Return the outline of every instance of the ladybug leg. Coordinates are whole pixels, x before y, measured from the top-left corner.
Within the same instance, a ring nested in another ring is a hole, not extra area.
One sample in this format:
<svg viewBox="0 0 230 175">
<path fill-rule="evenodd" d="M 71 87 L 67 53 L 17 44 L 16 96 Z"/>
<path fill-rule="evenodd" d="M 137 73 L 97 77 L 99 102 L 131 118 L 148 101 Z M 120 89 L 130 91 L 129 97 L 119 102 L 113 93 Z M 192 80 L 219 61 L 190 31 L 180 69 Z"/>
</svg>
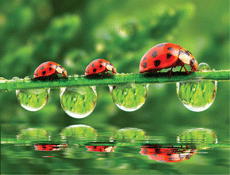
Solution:
<svg viewBox="0 0 230 175">
<path fill-rule="evenodd" d="M 181 73 L 183 67 L 183 65 L 180 70 Z"/>
<path fill-rule="evenodd" d="M 109 72 L 107 71 L 108 76 L 110 76 Z"/>
<path fill-rule="evenodd" d="M 171 78 L 171 75 L 173 67 L 172 67 L 169 73 L 169 78 Z"/>
<path fill-rule="evenodd" d="M 51 75 L 50 81 L 52 81 L 53 75 Z"/>
<path fill-rule="evenodd" d="M 183 66 L 186 72 L 186 73 L 190 74 L 184 66 Z"/>
<path fill-rule="evenodd" d="M 101 79 L 102 79 L 103 73 L 102 71 L 101 75 Z"/>
</svg>

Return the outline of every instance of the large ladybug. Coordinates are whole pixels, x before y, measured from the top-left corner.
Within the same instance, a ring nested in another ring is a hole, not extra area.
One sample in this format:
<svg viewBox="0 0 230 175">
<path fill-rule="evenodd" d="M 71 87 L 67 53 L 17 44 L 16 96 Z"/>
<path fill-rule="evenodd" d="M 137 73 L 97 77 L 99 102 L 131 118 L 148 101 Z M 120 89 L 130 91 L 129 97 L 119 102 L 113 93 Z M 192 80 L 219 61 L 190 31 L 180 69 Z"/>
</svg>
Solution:
<svg viewBox="0 0 230 175">
<path fill-rule="evenodd" d="M 117 74 L 116 69 L 111 63 L 106 60 L 102 59 L 98 59 L 93 61 L 86 67 L 85 74 L 85 76 L 95 75 L 100 73 L 102 74 L 101 76 L 102 78 L 103 73 L 106 72 L 108 73 L 108 77 L 109 75 L 108 71 L 112 71 L 112 74 Z"/>
<path fill-rule="evenodd" d="M 192 54 L 188 51 L 182 47 L 176 44 L 170 43 L 163 43 L 157 45 L 153 47 L 146 53 L 145 53 L 140 62 L 139 72 L 142 73 L 149 72 L 153 72 L 155 73 L 160 70 L 164 69 L 171 68 L 170 72 L 169 73 L 169 77 L 171 76 L 172 70 L 173 68 L 177 66 L 181 66 L 180 72 L 181 71 L 183 67 L 187 73 L 190 74 L 184 66 L 185 64 L 190 65 L 191 69 L 191 72 L 196 71 L 197 71 L 198 67 L 198 63 Z"/>
<path fill-rule="evenodd" d="M 51 81 L 53 77 L 53 76 L 57 74 L 62 74 L 62 77 L 67 77 L 67 71 L 60 65 L 54 62 L 49 61 L 44 63 L 43 63 L 37 67 L 34 73 L 34 77 L 35 79 L 42 78 L 49 76 L 51 77 Z"/>
</svg>

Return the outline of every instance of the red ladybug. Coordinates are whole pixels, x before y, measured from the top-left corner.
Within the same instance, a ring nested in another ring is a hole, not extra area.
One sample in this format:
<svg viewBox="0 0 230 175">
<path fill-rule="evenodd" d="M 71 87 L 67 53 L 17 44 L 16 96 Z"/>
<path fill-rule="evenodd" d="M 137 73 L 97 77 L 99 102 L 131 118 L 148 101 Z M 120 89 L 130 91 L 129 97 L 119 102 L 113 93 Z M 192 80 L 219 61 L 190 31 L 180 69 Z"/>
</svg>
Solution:
<svg viewBox="0 0 230 175">
<path fill-rule="evenodd" d="M 62 77 L 67 77 L 67 71 L 60 65 L 54 62 L 49 61 L 44 63 L 43 63 L 37 67 L 34 73 L 34 77 L 35 79 L 40 78 L 46 77 L 47 76 L 51 76 L 51 81 L 53 76 L 53 75 L 60 74 L 62 74 Z"/>
<path fill-rule="evenodd" d="M 111 63 L 106 60 L 102 59 L 99 59 L 92 61 L 86 68 L 85 72 L 85 76 L 94 75 L 101 73 L 102 74 L 101 76 L 102 78 L 103 73 L 106 72 L 108 73 L 108 71 L 112 71 L 112 74 L 117 74 L 116 69 Z"/>
<path fill-rule="evenodd" d="M 169 77 L 171 76 L 172 70 L 173 68 L 177 66 L 181 66 L 180 72 L 181 71 L 183 67 L 188 74 L 190 74 L 186 69 L 184 66 L 186 64 L 190 65 L 191 69 L 192 72 L 197 71 L 198 67 L 198 64 L 196 60 L 192 54 L 188 51 L 182 47 L 176 44 L 170 43 L 163 43 L 155 46 L 150 49 L 142 58 L 140 62 L 139 72 L 141 73 L 148 72 L 153 72 L 155 73 L 160 70 L 163 69 L 171 68 L 170 72 L 169 73 Z"/>
</svg>

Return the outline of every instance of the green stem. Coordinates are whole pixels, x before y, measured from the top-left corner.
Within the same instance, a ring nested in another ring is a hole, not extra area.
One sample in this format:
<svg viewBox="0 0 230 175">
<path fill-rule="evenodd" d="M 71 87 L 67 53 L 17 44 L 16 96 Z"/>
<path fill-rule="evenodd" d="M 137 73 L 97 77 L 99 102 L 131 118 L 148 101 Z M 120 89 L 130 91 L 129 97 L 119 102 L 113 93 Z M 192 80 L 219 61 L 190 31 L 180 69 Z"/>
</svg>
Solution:
<svg viewBox="0 0 230 175">
<path fill-rule="evenodd" d="M 68 79 L 61 78 L 57 80 L 49 81 L 42 81 L 30 79 L 8 80 L 0 80 L 0 90 L 12 91 L 16 90 L 27 89 L 52 88 L 68 87 L 79 86 L 85 86 L 108 85 L 113 85 L 131 83 L 141 83 L 145 84 L 150 83 L 170 83 L 182 81 L 197 80 L 201 79 L 223 81 L 221 80 L 230 81 L 230 70 L 211 70 L 213 71 L 199 72 L 195 72 L 190 75 L 186 73 L 180 72 L 173 72 L 170 79 L 168 73 L 159 73 L 155 74 L 151 73 L 147 74 L 121 74 L 113 75 L 109 76 L 104 74 L 102 79 L 100 75 L 92 77 L 78 76 L 68 76 Z"/>
</svg>

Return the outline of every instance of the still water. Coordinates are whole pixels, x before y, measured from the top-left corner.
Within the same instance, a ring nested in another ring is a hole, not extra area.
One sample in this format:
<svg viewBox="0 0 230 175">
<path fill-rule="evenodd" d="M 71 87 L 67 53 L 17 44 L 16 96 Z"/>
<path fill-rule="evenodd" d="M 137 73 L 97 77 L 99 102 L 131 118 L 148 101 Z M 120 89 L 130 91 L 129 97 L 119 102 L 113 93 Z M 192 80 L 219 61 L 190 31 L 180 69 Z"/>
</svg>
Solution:
<svg viewBox="0 0 230 175">
<path fill-rule="evenodd" d="M 219 138 L 213 130 L 204 128 L 185 129 L 174 138 L 161 135 L 161 136 L 152 135 L 139 128 L 124 128 L 108 132 L 99 130 L 87 125 L 80 124 L 68 126 L 62 129 L 59 135 L 52 135 L 44 129 L 40 128 L 29 128 L 21 130 L 15 137 L 11 136 L 1 139 L 1 162 L 3 174 L 228 174 L 229 170 L 229 148 L 228 139 Z"/>
</svg>

